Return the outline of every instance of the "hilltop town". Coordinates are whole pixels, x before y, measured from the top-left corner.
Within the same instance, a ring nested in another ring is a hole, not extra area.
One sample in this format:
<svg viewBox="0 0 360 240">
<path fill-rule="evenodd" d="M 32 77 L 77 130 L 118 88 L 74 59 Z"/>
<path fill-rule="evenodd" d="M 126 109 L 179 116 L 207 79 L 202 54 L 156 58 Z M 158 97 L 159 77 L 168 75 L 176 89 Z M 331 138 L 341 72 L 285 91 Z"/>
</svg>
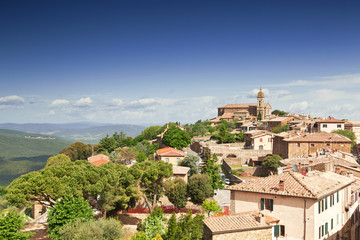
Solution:
<svg viewBox="0 0 360 240">
<path fill-rule="evenodd" d="M 76 142 L 49 158 L 44 169 L 23 175 L 16 179 L 6 188 L 1 190 L 0 207 L 6 209 L 11 206 L 29 209 L 27 228 L 29 232 L 35 231 L 35 240 L 42 234 L 52 239 L 63 239 L 71 232 L 86 227 L 81 225 L 75 227 L 66 223 L 77 218 L 76 214 L 60 225 L 54 222 L 54 212 L 60 203 L 68 205 L 87 200 L 82 206 L 92 212 L 89 216 L 116 217 L 125 225 L 117 227 L 124 233 L 118 236 L 134 239 L 175 239 L 177 229 L 183 229 L 186 224 L 193 226 L 181 234 L 193 235 L 195 239 L 359 239 L 359 201 L 360 179 L 359 151 L 360 147 L 360 122 L 286 113 L 280 110 L 273 110 L 261 88 L 257 95 L 257 103 L 233 103 L 218 107 L 218 116 L 208 120 L 182 126 L 178 123 L 168 123 L 163 126 L 152 126 L 145 129 L 139 136 L 132 138 L 121 132 L 108 135 L 93 145 Z M 155 229 L 143 227 L 153 221 L 158 222 Z"/>
</svg>

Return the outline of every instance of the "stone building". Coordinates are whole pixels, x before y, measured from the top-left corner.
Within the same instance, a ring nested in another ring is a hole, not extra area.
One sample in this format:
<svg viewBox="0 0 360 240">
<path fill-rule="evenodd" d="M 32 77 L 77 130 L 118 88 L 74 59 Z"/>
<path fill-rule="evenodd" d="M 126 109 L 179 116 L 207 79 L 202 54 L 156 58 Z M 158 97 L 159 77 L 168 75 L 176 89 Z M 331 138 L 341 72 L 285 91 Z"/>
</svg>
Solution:
<svg viewBox="0 0 360 240">
<path fill-rule="evenodd" d="M 314 156 L 324 154 L 327 152 L 336 151 L 340 151 L 346 153 L 351 153 L 351 140 L 344 136 L 334 133 L 311 133 L 303 135 L 299 135 L 291 133 L 282 133 L 280 134 L 274 135 L 273 144 L 273 154 L 280 155 L 283 159 L 287 158 L 304 157 Z"/>
<path fill-rule="evenodd" d="M 272 108 L 270 103 L 265 103 L 265 98 L 264 94 L 261 88 L 257 96 L 257 103 L 250 103 L 232 104 L 228 104 L 224 106 L 218 108 L 218 117 L 210 120 L 210 121 L 215 123 L 223 120 L 230 121 L 236 119 L 247 119 L 256 118 L 260 116 L 262 120 L 271 116 Z"/>
<path fill-rule="evenodd" d="M 356 234 L 352 235 L 348 229 L 352 229 L 352 221 L 357 221 L 354 217 L 359 205 L 353 198 L 351 188 L 351 184 L 355 182 L 354 179 L 331 172 L 311 171 L 305 174 L 301 174 L 296 172 L 288 172 L 263 178 L 252 180 L 227 187 L 231 192 L 231 212 L 236 213 L 240 213 L 246 211 L 258 211 L 265 215 L 268 215 L 280 220 L 277 224 L 277 235 L 289 240 L 302 239 L 310 240 L 319 239 L 358 239 Z"/>
</svg>

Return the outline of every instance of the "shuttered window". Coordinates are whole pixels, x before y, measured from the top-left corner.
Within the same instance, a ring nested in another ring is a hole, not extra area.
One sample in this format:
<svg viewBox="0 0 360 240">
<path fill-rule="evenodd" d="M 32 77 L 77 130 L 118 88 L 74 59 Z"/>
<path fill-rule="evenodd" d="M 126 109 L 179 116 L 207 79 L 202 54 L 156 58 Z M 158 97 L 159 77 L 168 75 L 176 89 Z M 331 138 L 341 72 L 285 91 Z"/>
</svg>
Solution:
<svg viewBox="0 0 360 240">
<path fill-rule="evenodd" d="M 264 209 L 268 210 L 273 211 L 273 199 L 269 199 L 261 198 L 261 210 L 265 210 Z"/>
<path fill-rule="evenodd" d="M 328 223 L 325 223 L 325 234 L 328 234 Z"/>
<path fill-rule="evenodd" d="M 280 235 L 280 226 L 279 225 L 275 225 L 274 228 L 274 235 L 275 237 L 279 237 Z"/>
<path fill-rule="evenodd" d="M 264 203 L 265 199 L 263 198 L 261 198 L 261 210 L 264 210 Z"/>
</svg>

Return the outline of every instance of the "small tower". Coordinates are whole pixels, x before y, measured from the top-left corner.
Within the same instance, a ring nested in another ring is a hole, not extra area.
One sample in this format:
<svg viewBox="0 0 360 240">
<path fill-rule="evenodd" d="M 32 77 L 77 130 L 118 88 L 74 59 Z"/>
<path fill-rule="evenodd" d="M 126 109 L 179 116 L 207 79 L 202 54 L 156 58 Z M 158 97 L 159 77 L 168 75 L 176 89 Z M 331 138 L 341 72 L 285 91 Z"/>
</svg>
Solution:
<svg viewBox="0 0 360 240">
<path fill-rule="evenodd" d="M 260 120 L 261 119 L 262 121 L 265 117 L 265 106 L 264 108 L 265 103 L 264 102 L 265 98 L 264 93 L 263 94 L 261 87 L 260 90 L 257 95 L 257 117 L 261 116 Z"/>
</svg>

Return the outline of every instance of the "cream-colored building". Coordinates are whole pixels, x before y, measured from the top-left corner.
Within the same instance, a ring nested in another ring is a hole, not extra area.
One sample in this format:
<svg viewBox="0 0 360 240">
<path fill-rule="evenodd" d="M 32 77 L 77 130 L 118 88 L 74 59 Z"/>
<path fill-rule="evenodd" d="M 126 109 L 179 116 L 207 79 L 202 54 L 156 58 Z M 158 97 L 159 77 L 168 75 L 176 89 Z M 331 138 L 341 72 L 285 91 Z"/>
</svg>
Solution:
<svg viewBox="0 0 360 240">
<path fill-rule="evenodd" d="M 273 237 L 279 237 L 290 240 L 301 239 L 311 240 L 316 239 L 346 239 L 341 237 L 347 236 L 347 239 L 356 239 L 357 236 L 351 234 L 350 230 L 346 232 L 345 227 L 349 226 L 349 222 L 354 213 L 358 208 L 358 201 L 352 201 L 351 184 L 355 181 L 350 178 L 331 172 L 311 171 L 304 175 L 296 172 L 288 172 L 259 179 L 252 180 L 228 187 L 231 191 L 231 211 L 234 213 L 240 213 L 246 211 L 259 211 L 264 214 L 279 219 L 279 222 Z"/>
<path fill-rule="evenodd" d="M 182 151 L 169 147 L 164 147 L 166 148 L 159 149 L 156 151 L 157 159 L 165 162 L 170 163 L 174 165 L 178 165 L 179 162 L 184 159 L 185 155 L 186 154 Z"/>
<path fill-rule="evenodd" d="M 245 148 L 247 148 L 257 150 L 272 150 L 272 139 L 274 134 L 268 131 L 262 130 L 252 130 L 254 131 L 249 131 L 245 133 L 244 132 L 244 136 Z"/>
</svg>

